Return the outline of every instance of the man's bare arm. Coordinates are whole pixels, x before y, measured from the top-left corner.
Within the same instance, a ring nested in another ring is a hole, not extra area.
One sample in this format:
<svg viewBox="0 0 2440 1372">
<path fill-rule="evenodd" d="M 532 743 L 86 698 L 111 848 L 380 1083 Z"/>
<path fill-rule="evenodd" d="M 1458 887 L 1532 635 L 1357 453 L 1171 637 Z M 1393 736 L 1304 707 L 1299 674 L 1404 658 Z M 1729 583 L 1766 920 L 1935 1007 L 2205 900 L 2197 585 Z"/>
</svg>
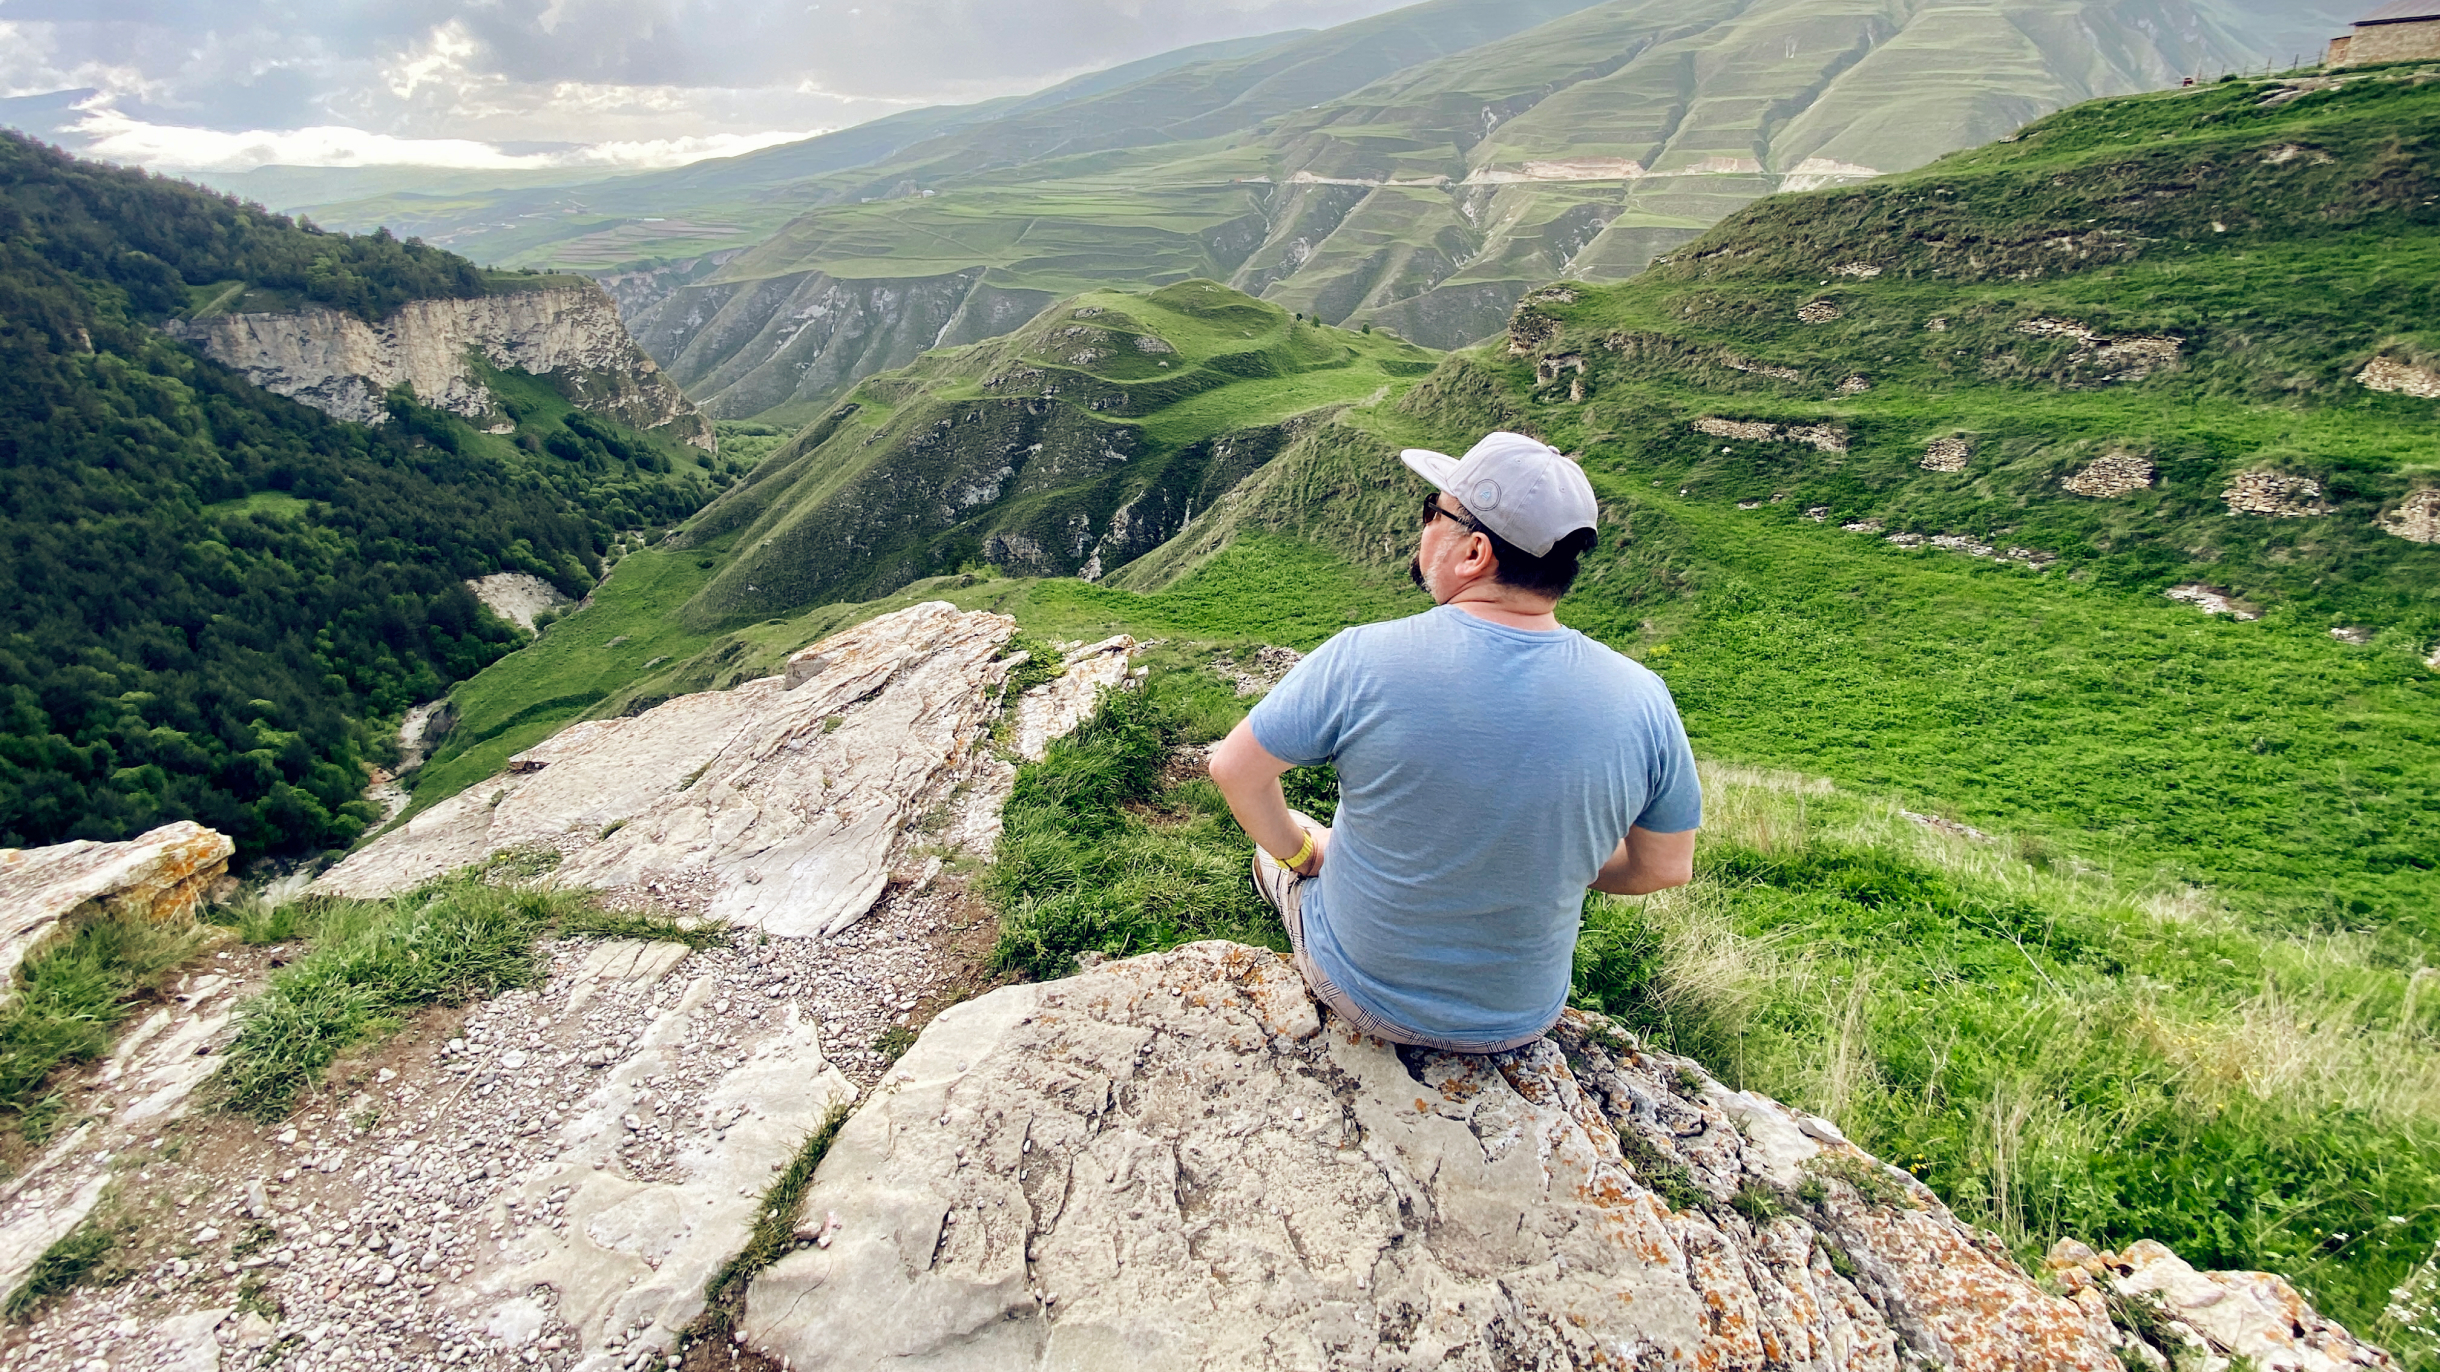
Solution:
<svg viewBox="0 0 2440 1372">
<path fill-rule="evenodd" d="M 1697 830 L 1664 835 L 1636 827 L 1629 831 L 1590 885 L 1590 889 L 1616 895 L 1643 895 L 1687 884 L 1692 880 L 1692 858 Z"/>
<path fill-rule="evenodd" d="M 1247 722 L 1241 721 L 1212 751 L 1208 771 L 1242 828 L 1265 853 L 1282 859 L 1294 857 L 1306 842 L 1306 832 L 1291 816 L 1279 778 L 1292 766 L 1268 753 L 1254 737 Z M 1320 872 L 1326 835 L 1315 834 L 1315 849 L 1297 871 L 1309 876 Z"/>
</svg>

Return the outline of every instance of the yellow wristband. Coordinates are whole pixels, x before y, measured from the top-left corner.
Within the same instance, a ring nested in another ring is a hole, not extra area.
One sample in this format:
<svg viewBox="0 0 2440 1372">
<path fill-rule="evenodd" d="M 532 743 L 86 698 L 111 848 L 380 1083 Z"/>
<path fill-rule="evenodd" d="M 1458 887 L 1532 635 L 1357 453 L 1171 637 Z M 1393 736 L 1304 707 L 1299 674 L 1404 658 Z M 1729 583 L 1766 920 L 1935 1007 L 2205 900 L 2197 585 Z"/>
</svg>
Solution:
<svg viewBox="0 0 2440 1372">
<path fill-rule="evenodd" d="M 1315 842 L 1312 831 L 1304 831 L 1304 844 L 1293 857 L 1286 859 L 1273 858 L 1283 870 L 1294 871 L 1314 852 Z"/>
</svg>

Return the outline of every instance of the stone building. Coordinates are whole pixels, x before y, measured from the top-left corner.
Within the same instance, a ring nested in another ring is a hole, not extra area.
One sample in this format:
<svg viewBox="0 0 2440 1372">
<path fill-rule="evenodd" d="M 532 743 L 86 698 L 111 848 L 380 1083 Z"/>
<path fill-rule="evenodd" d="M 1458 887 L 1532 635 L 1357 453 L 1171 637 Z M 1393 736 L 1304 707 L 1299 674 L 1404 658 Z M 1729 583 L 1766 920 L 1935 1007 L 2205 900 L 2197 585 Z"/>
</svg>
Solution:
<svg viewBox="0 0 2440 1372">
<path fill-rule="evenodd" d="M 2440 0 L 2391 0 L 2354 24 L 2351 34 L 2332 39 L 2325 63 L 2328 67 L 2356 66 L 2389 62 L 2440 59 Z"/>
</svg>

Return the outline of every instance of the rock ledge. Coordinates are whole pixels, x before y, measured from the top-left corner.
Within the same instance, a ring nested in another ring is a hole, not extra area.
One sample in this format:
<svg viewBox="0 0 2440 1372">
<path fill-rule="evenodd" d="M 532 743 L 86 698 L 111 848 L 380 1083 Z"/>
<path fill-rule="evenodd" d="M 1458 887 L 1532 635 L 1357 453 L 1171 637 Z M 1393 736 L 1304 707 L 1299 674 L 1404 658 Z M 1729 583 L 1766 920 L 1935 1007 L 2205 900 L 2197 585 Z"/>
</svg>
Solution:
<svg viewBox="0 0 2440 1372">
<path fill-rule="evenodd" d="M 1495 1368 L 2118 1369 L 2140 1354 L 2101 1302 L 2053 1294 L 2020 1269 L 1997 1239 L 1960 1223 L 1920 1182 L 1863 1154 L 1826 1121 L 1723 1086 L 1690 1060 L 1645 1051 L 1600 1019 L 1571 1012 L 1549 1036 L 1511 1054 L 1468 1056 L 1396 1049 L 1333 1025 L 1280 954 L 1210 941 L 1109 965 L 1058 983 L 1006 988 L 942 1014 L 840 1136 L 809 1189 L 804 1218 L 832 1240 L 786 1257 L 752 1286 L 743 1332 L 749 1344 L 795 1368 Z M 2357 1366 L 2389 1363 L 2335 1331 Z M 2338 1366 L 2266 1356 L 2264 1367 Z"/>
</svg>

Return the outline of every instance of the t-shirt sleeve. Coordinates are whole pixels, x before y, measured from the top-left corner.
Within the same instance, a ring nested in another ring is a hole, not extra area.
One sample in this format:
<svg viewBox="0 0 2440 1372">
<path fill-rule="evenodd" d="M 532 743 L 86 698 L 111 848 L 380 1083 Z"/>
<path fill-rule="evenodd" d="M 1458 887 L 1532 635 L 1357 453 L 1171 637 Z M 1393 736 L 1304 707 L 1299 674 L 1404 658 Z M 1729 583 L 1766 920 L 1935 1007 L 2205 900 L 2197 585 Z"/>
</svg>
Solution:
<svg viewBox="0 0 2440 1372">
<path fill-rule="evenodd" d="M 1337 754 L 1344 722 L 1346 699 L 1333 685 L 1348 636 L 1344 633 L 1333 637 L 1300 662 L 1249 712 L 1248 723 L 1256 741 L 1271 755 L 1294 766 L 1311 766 L 1327 761 Z"/>
<path fill-rule="evenodd" d="M 1675 834 L 1700 828 L 1702 817 L 1702 798 L 1696 764 L 1680 717 L 1665 693 L 1652 715 L 1653 735 L 1650 741 L 1651 784 L 1647 804 L 1633 825 L 1652 833 Z"/>
</svg>

